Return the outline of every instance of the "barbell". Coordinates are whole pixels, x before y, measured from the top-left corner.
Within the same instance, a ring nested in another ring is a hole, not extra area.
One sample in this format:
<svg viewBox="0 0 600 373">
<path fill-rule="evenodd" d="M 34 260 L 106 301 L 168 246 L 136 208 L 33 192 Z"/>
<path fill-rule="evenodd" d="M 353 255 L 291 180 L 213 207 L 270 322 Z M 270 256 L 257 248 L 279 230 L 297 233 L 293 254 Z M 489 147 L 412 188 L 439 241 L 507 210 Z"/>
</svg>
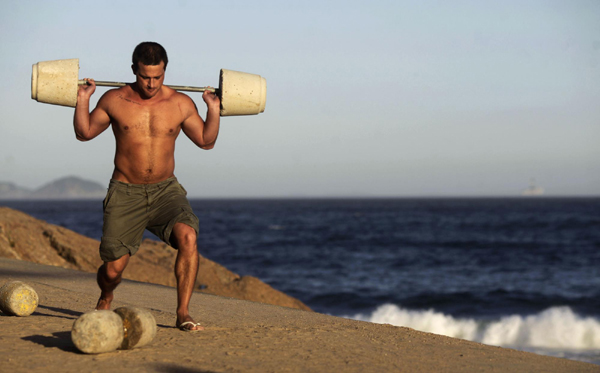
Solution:
<svg viewBox="0 0 600 373">
<path fill-rule="evenodd" d="M 221 69 L 219 79 L 219 89 L 202 87 L 165 85 L 178 91 L 199 92 L 210 91 L 215 92 L 220 99 L 221 103 L 220 116 L 253 115 L 264 112 L 266 101 L 266 79 L 258 75 L 231 70 Z M 39 102 L 72 107 L 76 107 L 78 86 L 88 83 L 84 80 L 79 80 L 78 76 L 79 70 L 79 59 L 63 59 L 65 60 L 42 61 L 32 65 L 31 94 L 33 99 Z M 96 86 L 123 87 L 127 83 L 104 81 L 95 81 Z"/>
</svg>

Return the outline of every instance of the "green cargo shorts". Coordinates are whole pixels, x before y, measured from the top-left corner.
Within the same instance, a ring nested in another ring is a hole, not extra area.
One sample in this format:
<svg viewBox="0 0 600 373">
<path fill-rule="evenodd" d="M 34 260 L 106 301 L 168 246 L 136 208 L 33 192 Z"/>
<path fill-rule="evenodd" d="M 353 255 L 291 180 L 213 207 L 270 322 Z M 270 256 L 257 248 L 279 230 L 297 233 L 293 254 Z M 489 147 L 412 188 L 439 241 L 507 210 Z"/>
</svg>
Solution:
<svg viewBox="0 0 600 373">
<path fill-rule="evenodd" d="M 103 261 L 108 262 L 116 260 L 127 254 L 134 255 L 139 248 L 143 235 L 144 230 L 147 229 L 168 244 L 173 227 L 176 223 L 181 222 L 193 228 L 198 236 L 199 222 L 186 197 L 187 191 L 178 183 L 177 178 L 173 177 L 155 184 L 129 184 L 111 179 L 106 197 L 103 203 L 104 218 L 103 231 L 100 247 L 100 256 Z"/>
</svg>

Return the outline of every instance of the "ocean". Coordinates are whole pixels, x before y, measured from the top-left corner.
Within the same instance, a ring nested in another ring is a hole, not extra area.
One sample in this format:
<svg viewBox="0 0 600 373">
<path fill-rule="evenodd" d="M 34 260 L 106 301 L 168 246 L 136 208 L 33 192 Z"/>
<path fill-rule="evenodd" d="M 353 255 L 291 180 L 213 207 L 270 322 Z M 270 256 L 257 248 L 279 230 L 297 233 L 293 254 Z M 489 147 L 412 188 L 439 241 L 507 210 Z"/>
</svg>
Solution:
<svg viewBox="0 0 600 373">
<path fill-rule="evenodd" d="M 432 199 L 341 199 L 191 200 L 192 207 L 200 219 L 199 252 L 240 275 L 251 275 L 302 301 L 317 312 L 377 323 L 386 323 L 483 343 L 600 364 L 600 198 L 542 198 Z M 0 205 L 7 206 L 96 239 L 100 239 L 102 223 L 101 201 L 1 201 Z"/>
</svg>

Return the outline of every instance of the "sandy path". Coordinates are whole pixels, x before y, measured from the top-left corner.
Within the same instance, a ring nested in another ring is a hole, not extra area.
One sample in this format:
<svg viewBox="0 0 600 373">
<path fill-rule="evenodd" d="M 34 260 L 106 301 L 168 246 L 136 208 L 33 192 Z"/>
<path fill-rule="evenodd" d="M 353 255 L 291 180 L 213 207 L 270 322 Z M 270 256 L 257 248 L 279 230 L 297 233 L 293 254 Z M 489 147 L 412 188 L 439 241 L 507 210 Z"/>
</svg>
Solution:
<svg viewBox="0 0 600 373">
<path fill-rule="evenodd" d="M 0 371 L 13 372 L 27 371 L 100 372 L 110 371 L 149 372 L 374 372 L 402 371 L 409 372 L 589 372 L 600 372 L 599 366 L 496 347 L 415 331 L 411 329 L 351 320 L 310 312 L 197 293 L 192 299 L 191 314 L 207 328 L 204 332 L 185 333 L 174 328 L 175 292 L 173 288 L 130 281 L 124 281 L 117 291 L 114 306 L 133 305 L 150 309 L 156 319 L 159 328 L 157 336 L 151 344 L 142 348 L 96 355 L 87 355 L 77 352 L 70 339 L 71 326 L 79 315 L 92 309 L 97 300 L 98 292 L 94 274 L 0 258 L 0 285 L 9 280 L 21 280 L 33 286 L 40 296 L 40 305 L 34 314 L 25 318 L 0 316 Z"/>
</svg>

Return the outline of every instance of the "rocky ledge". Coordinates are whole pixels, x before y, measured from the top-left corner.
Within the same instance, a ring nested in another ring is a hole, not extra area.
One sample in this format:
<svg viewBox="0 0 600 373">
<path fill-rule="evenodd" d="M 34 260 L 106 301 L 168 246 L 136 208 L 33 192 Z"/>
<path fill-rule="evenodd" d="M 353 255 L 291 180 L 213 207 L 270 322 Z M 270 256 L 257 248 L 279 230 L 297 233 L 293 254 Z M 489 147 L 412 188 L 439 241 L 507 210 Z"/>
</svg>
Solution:
<svg viewBox="0 0 600 373">
<path fill-rule="evenodd" d="M 0 207 L 0 257 L 10 258 L 90 272 L 95 272 L 102 263 L 98 254 L 99 241 L 89 238 L 67 229 L 34 218 L 24 213 L 5 207 Z M 300 301 L 281 292 L 252 276 L 239 276 L 215 262 L 200 256 L 199 272 L 195 287 L 198 292 L 305 310 L 311 309 Z M 127 279 L 175 287 L 176 283 L 173 269 L 177 251 L 163 243 L 145 239 L 137 254 L 132 257 L 123 276 Z"/>
</svg>

